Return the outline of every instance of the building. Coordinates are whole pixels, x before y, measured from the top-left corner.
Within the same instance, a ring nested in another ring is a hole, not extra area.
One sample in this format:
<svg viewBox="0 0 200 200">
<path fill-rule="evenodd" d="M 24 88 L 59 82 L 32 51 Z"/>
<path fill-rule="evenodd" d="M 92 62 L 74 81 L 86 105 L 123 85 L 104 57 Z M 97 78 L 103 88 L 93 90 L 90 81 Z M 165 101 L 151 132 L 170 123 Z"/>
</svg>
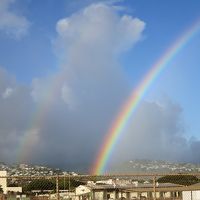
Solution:
<svg viewBox="0 0 200 200">
<path fill-rule="evenodd" d="M 7 188 L 7 178 L 0 178 L 0 185 L 3 190 L 3 193 L 6 194 Z M 0 171 L 0 177 L 6 177 L 7 176 L 7 172 L 5 171 Z"/>
<path fill-rule="evenodd" d="M 181 190 L 182 186 L 181 185 L 168 183 L 156 184 L 156 189 L 152 183 L 139 183 L 133 182 L 135 183 L 127 184 L 119 184 L 115 183 L 111 184 L 91 184 L 83 186 L 83 185 L 79 186 L 76 190 L 76 200 L 93 200 L 93 199 L 97 200 L 126 199 L 130 200 L 133 199 L 137 200 L 152 199 L 164 199 L 171 199 L 182 200 L 182 194 Z M 192 200 L 190 199 L 184 199 L 187 200 Z"/>
<path fill-rule="evenodd" d="M 90 199 L 91 193 L 91 188 L 87 186 L 83 185 L 78 186 L 75 190 L 75 195 L 77 200 L 79 200 Z"/>
<path fill-rule="evenodd" d="M 8 187 L 7 184 L 7 171 L 0 171 L 0 185 L 3 190 L 3 193 L 6 194 L 9 192 L 13 192 L 15 193 L 19 192 L 22 193 L 22 187 Z"/>
<path fill-rule="evenodd" d="M 188 189 L 184 191 L 182 193 L 183 200 L 200 200 L 200 183 L 196 183 L 198 184 L 194 184 L 186 188 Z"/>
</svg>

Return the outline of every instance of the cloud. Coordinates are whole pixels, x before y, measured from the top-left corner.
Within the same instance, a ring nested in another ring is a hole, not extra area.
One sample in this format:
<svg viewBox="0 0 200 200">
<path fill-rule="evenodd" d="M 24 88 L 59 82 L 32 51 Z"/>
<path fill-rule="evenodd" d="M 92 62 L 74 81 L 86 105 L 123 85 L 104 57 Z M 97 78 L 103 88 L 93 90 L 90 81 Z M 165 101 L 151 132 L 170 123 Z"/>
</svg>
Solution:
<svg viewBox="0 0 200 200">
<path fill-rule="evenodd" d="M 135 43 L 141 39 L 145 24 L 142 20 L 128 16 L 119 16 L 116 10 L 104 4 L 93 4 L 67 18 L 60 19 L 57 24 L 56 28 L 58 35 L 54 43 L 58 58 L 62 66 L 62 67 L 58 73 L 51 77 L 47 77 L 46 80 L 36 79 L 33 83 L 33 94 L 35 98 L 41 98 L 50 85 L 58 81 L 57 88 L 59 90 L 56 94 L 60 97 L 70 106 L 69 104 L 72 100 L 79 101 L 82 97 L 86 96 L 87 92 L 96 92 L 95 89 L 106 90 L 107 86 L 106 85 L 114 84 L 119 85 L 126 83 L 121 66 L 117 62 L 116 57 L 123 52 L 133 47 Z M 77 102 L 79 106 L 81 102 Z"/>
<path fill-rule="evenodd" d="M 10 36 L 18 39 L 27 34 L 30 24 L 30 23 L 24 16 L 17 14 L 11 9 L 11 5 L 15 3 L 15 0 L 1 0 L 0 3 L 0 31 L 4 32 L 8 35 Z"/>
<path fill-rule="evenodd" d="M 75 1 L 67 1 L 66 6 L 67 4 L 67 10 L 69 10 L 69 12 L 75 11 L 76 12 L 78 11 L 76 10 L 84 9 L 86 7 L 90 6 L 92 4 L 96 4 L 100 3 L 106 5 L 107 5 L 116 9 L 119 11 L 123 9 L 128 9 L 121 5 L 125 1 L 123 0 L 83 0 L 85 1 L 81 0 L 77 0 Z"/>
<path fill-rule="evenodd" d="M 57 36 L 54 42 L 54 46 L 58 61 L 61 65 L 57 72 L 51 75 L 34 79 L 30 87 L 21 85 L 6 71 L 0 68 L 0 136 L 5 139 L 0 141 L 0 160 L 12 162 L 16 160 L 31 163 L 46 164 L 71 170 L 87 171 L 95 158 L 96 154 L 102 143 L 102 140 L 122 105 L 128 97 L 132 89 L 130 88 L 122 67 L 118 61 L 121 55 L 132 48 L 141 40 L 146 25 L 141 19 L 119 13 L 112 5 L 97 3 L 87 7 L 66 18 L 60 19 L 56 25 Z M 144 101 L 133 116 L 130 123 L 116 146 L 113 156 L 113 161 L 125 159 L 142 158 L 199 161 L 199 140 L 186 138 L 181 106 L 168 101 L 160 104 Z M 4 1 L 4 5 L 10 5 L 11 1 Z M 8 10 L 8 6 L 2 10 Z"/>
<path fill-rule="evenodd" d="M 2 97 L 5 99 L 6 99 L 12 95 L 13 91 L 13 89 L 8 87 L 9 88 L 5 88 L 7 89 L 2 93 Z"/>
<path fill-rule="evenodd" d="M 1 138 L 0 145 L 0 160 L 2 161 L 11 162 L 16 161 L 16 155 L 17 147 L 20 143 L 26 130 L 26 127 L 30 118 L 34 105 L 32 99 L 30 95 L 30 89 L 23 86 L 16 82 L 15 78 L 2 68 L 0 66 L 0 124 L 0 134 Z"/>
<path fill-rule="evenodd" d="M 117 11 L 111 6 L 103 4 L 93 4 L 67 18 L 60 19 L 57 23 L 56 28 L 58 34 L 54 44 L 58 58 L 61 64 L 59 71 L 55 74 L 49 77 L 37 79 L 33 82 L 32 94 L 39 103 L 46 100 L 48 105 L 49 97 L 48 91 L 52 91 L 50 97 L 53 99 L 51 107 L 48 111 L 48 115 L 45 120 L 46 125 L 42 124 L 39 146 L 43 149 L 38 148 L 34 153 L 40 157 L 35 156 L 38 160 L 47 159 L 55 163 L 50 157 L 52 156 L 59 159 L 58 153 L 69 159 L 61 161 L 67 165 L 79 162 L 90 164 L 95 155 L 94 151 L 100 146 L 99 142 L 104 135 L 117 109 L 129 93 L 129 89 L 124 72 L 117 59 L 120 54 L 134 47 L 134 44 L 141 39 L 145 24 L 142 20 L 125 15 L 120 16 Z M 59 143 L 59 147 L 49 155 L 48 151 L 51 146 Z M 42 143 L 47 139 L 49 143 Z M 89 146 L 87 141 L 92 141 Z"/>
<path fill-rule="evenodd" d="M 185 131 L 185 123 L 183 117 L 182 109 L 179 105 L 174 103 L 170 100 L 165 101 L 167 102 L 162 102 L 162 104 L 154 102 L 149 102 L 143 101 L 139 107 L 137 112 L 133 115 L 131 120 L 127 127 L 123 132 L 121 136 L 120 141 L 116 147 L 116 151 L 113 156 L 113 162 L 117 162 L 118 158 L 123 158 L 125 162 L 130 159 L 142 159 L 163 160 L 183 162 L 198 162 L 200 157 L 195 152 L 199 149 L 197 146 L 200 142 L 197 138 L 192 141 L 186 137 Z"/>
<path fill-rule="evenodd" d="M 116 15 L 116 10 L 111 7 L 104 4 L 94 4 L 84 9 L 81 13 L 73 15 L 69 18 L 65 18 L 58 21 L 57 26 L 58 37 L 57 42 L 58 49 L 60 49 L 59 53 L 65 58 L 69 59 L 69 63 L 75 60 L 73 56 L 77 54 L 91 53 L 100 56 L 105 56 L 109 57 L 122 52 L 128 49 L 137 42 L 141 39 L 142 33 L 145 27 L 145 23 L 137 18 L 133 18 L 130 16 L 125 15 L 121 17 L 118 15 Z M 83 48 L 88 49 L 85 53 Z M 79 51 L 76 53 L 73 51 L 77 50 Z M 69 54 L 69 56 L 66 55 Z"/>
<path fill-rule="evenodd" d="M 73 108 L 75 105 L 75 101 L 72 94 L 71 94 L 72 92 L 70 88 L 69 89 L 68 85 L 64 84 L 62 88 L 61 89 L 61 94 L 62 98 L 67 105 L 70 107 L 68 108 Z"/>
</svg>

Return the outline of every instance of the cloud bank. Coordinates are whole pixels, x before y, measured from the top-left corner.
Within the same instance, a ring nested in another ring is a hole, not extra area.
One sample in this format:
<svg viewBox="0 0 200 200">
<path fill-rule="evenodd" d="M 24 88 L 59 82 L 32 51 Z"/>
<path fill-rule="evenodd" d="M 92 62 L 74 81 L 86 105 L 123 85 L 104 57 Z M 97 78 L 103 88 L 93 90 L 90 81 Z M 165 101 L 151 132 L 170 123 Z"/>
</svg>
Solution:
<svg viewBox="0 0 200 200">
<path fill-rule="evenodd" d="M 26 129 L 27 124 L 31 114 L 32 110 L 34 104 L 30 95 L 30 89 L 19 85 L 16 81 L 13 76 L 9 75 L 3 68 L 0 68 L 0 135 L 2 139 L 0 141 L 0 160 L 3 161 L 11 162 L 16 160 L 16 152 L 19 145 Z"/>
<path fill-rule="evenodd" d="M 137 18 L 133 18 L 130 16 L 119 16 L 116 10 L 111 6 L 100 4 L 93 4 L 68 18 L 60 19 L 57 24 L 56 28 L 58 35 L 54 44 L 61 67 L 59 72 L 53 76 L 45 79 L 38 79 L 34 80 L 33 89 L 34 98 L 40 102 L 45 100 L 46 92 L 50 90 L 53 94 L 53 110 L 48 112 L 55 112 L 46 121 L 48 125 L 41 129 L 40 141 L 44 141 L 47 138 L 51 137 L 51 141 L 45 144 L 39 145 L 43 147 L 44 155 L 40 154 L 43 160 L 49 152 L 46 152 L 51 146 L 59 144 L 59 150 L 51 155 L 58 158 L 57 152 L 70 160 L 77 158 L 77 162 L 90 163 L 94 157 L 94 153 L 100 145 L 99 142 L 109 126 L 110 120 L 116 112 L 116 108 L 120 106 L 124 99 L 124 96 L 128 96 L 129 90 L 125 75 L 122 68 L 117 61 L 117 57 L 123 52 L 133 47 L 135 43 L 141 39 L 145 24 L 144 22 Z M 62 142 L 65 137 L 66 143 Z"/>
<path fill-rule="evenodd" d="M 87 7 L 67 18 L 60 19 L 56 24 L 57 36 L 54 42 L 54 47 L 60 67 L 56 73 L 50 76 L 34 79 L 30 87 L 25 87 L 21 85 L 11 76 L 1 68 L 0 73 L 0 135 L 5 139 L 0 141 L 0 160 L 11 162 L 15 161 L 46 164 L 72 170 L 87 171 L 92 163 L 106 133 L 112 121 L 116 116 L 121 106 L 128 97 L 131 91 L 122 67 L 118 61 L 119 56 L 134 47 L 137 42 L 141 40 L 146 22 L 128 15 L 120 15 L 114 6 L 98 3 Z M 143 158 L 197 161 L 200 160 L 196 153 L 199 146 L 199 140 L 188 141 L 184 134 L 184 125 L 180 106 L 169 102 L 161 106 L 155 103 L 143 102 L 129 124 L 116 148 L 111 161 L 119 161 L 123 159 Z M 8 6 L 2 10 L 9 13 Z"/>
</svg>

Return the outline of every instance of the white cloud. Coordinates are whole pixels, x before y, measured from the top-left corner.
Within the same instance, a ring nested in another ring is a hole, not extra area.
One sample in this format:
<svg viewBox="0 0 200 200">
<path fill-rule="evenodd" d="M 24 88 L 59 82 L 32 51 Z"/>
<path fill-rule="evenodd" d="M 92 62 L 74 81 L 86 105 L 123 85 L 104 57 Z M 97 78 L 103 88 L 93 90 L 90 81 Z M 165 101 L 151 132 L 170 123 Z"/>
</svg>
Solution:
<svg viewBox="0 0 200 200">
<path fill-rule="evenodd" d="M 91 88 L 102 86 L 107 83 L 115 82 L 117 84 L 122 84 L 124 77 L 120 67 L 115 58 L 117 55 L 133 47 L 135 43 L 141 39 L 145 24 L 142 20 L 125 15 L 122 16 L 118 15 L 117 10 L 112 7 L 101 3 L 96 4 L 92 4 L 81 11 L 67 18 L 60 19 L 57 24 L 56 28 L 58 35 L 55 45 L 58 57 L 61 61 L 62 65 L 65 70 L 64 72 L 68 78 L 65 81 L 65 86 L 67 83 L 71 94 L 74 98 L 80 98 L 81 94 L 87 93 Z M 66 95 L 65 97 L 65 102 L 67 102 Z M 79 85 L 80 81 L 82 85 Z"/>
<path fill-rule="evenodd" d="M 65 84 L 64 84 L 61 89 L 61 94 L 62 98 L 64 101 L 69 107 L 69 108 L 73 109 L 75 107 L 75 103 L 76 104 L 72 94 L 72 92 L 69 86 Z"/>
<path fill-rule="evenodd" d="M 19 38 L 27 34 L 30 23 L 24 16 L 17 14 L 13 11 L 10 8 L 10 6 L 16 2 L 15 0 L 1 0 L 0 3 L 0 31 L 2 31 L 6 33 L 8 35 L 12 37 Z"/>
<path fill-rule="evenodd" d="M 13 91 L 13 89 L 9 87 L 7 88 L 6 89 L 2 94 L 2 98 L 6 99 L 12 95 Z"/>
<path fill-rule="evenodd" d="M 77 48 L 80 52 L 80 47 L 85 48 L 89 51 L 94 51 L 99 54 L 102 53 L 102 49 L 107 51 L 104 53 L 109 53 L 109 56 L 116 53 L 120 53 L 125 50 L 128 49 L 138 41 L 141 39 L 142 33 L 145 27 L 145 23 L 140 19 L 125 15 L 121 17 L 118 15 L 116 15 L 116 10 L 112 7 L 108 6 L 104 4 L 93 4 L 84 9 L 81 13 L 76 14 L 70 17 L 59 20 L 57 24 L 57 31 L 59 36 L 57 41 L 59 46 L 63 48 L 62 50 L 68 51 L 74 53 L 73 48 Z M 65 52 L 65 57 L 67 52 Z"/>
</svg>

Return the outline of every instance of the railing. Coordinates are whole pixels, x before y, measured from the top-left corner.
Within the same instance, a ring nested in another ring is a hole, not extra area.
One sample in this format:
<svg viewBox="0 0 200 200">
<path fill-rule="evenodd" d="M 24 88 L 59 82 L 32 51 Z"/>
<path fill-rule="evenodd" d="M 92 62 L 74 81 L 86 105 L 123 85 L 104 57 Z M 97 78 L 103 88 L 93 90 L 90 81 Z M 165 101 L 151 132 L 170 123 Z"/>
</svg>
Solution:
<svg viewBox="0 0 200 200">
<path fill-rule="evenodd" d="M 80 175 L 74 176 L 70 175 L 60 176 L 0 176 L 0 200 L 42 200 L 96 200 L 119 199 L 151 200 L 200 200 L 200 173 L 198 174 L 124 174 L 95 176 L 85 175 Z"/>
</svg>

